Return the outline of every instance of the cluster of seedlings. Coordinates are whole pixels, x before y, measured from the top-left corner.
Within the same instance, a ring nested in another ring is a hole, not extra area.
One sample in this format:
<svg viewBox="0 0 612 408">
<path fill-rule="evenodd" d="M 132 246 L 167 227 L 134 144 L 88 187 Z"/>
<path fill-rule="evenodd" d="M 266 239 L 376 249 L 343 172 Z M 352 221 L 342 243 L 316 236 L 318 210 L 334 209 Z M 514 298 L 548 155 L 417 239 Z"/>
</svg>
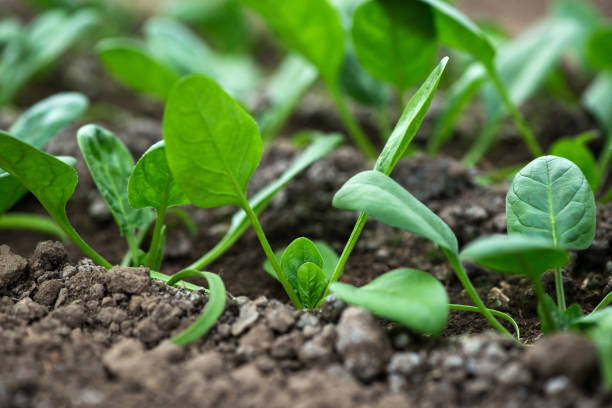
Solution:
<svg viewBox="0 0 612 408">
<path fill-rule="evenodd" d="M 172 341 L 183 346 L 207 333 L 224 311 L 227 293 L 220 276 L 204 269 L 226 252 L 251 225 L 268 260 L 263 269 L 280 282 L 295 309 L 318 309 L 330 294 L 425 335 L 437 336 L 446 328 L 450 309 L 481 313 L 497 331 L 520 342 L 518 326 L 510 315 L 486 307 L 470 280 L 463 263 L 468 261 L 500 273 L 522 275 L 531 280 L 537 299 L 542 333 L 572 330 L 590 336 L 596 345 L 606 387 L 612 386 L 612 293 L 608 293 L 595 309 L 585 314 L 577 304 L 566 305 L 561 268 L 569 262 L 569 251 L 588 249 L 595 235 L 596 196 L 605 184 L 612 157 L 611 55 L 612 30 L 601 19 L 594 29 L 574 10 L 582 6 L 561 0 L 552 16 L 514 42 L 483 31 L 448 3 L 438 0 L 372 0 L 343 4 L 340 14 L 328 0 L 241 0 L 266 21 L 290 51 L 265 87 L 268 103 L 249 112 L 250 94 L 261 89 L 261 74 L 250 57 L 215 52 L 181 24 L 168 18 L 154 18 L 145 25 L 146 41 L 118 38 L 104 39 L 96 48 L 103 63 L 122 84 L 164 100 L 163 140 L 151 146 L 136 162 L 124 144 L 111 132 L 95 124 L 84 125 L 77 132 L 78 145 L 97 188 L 109 208 L 129 249 L 121 265 L 148 267 L 151 278 L 190 289 L 200 288 L 183 280 L 198 276 L 208 281 L 208 301 L 199 319 Z M 453 84 L 427 150 L 434 155 L 449 138 L 463 109 L 478 91 L 486 107 L 485 126 L 463 160 L 467 165 L 476 165 L 491 145 L 504 118 L 509 115 L 535 160 L 510 172 L 513 180 L 506 198 L 507 234 L 481 238 L 461 249 L 451 227 L 389 176 L 398 161 L 410 152 L 412 142 L 430 106 L 449 59 L 444 57 L 433 69 L 438 43 L 467 53 L 471 61 L 461 78 Z M 374 162 L 373 169 L 355 175 L 334 195 L 333 207 L 360 213 L 340 256 L 327 244 L 298 236 L 283 249 L 273 250 L 258 217 L 278 192 L 300 172 L 342 143 L 342 135 L 307 132 L 308 146 L 279 178 L 248 198 L 246 188 L 261 159 L 264 146 L 278 132 L 319 76 L 323 81 L 354 143 Z M 52 156 L 41 150 L 53 135 L 84 112 L 89 102 L 81 93 L 58 94 L 32 106 L 7 130 L 0 133 L 0 228 L 33 228 L 71 240 L 97 264 L 110 270 L 112 264 L 90 247 L 69 222 L 65 208 L 78 183 L 73 158 Z M 586 146 L 593 134 L 557 140 L 546 155 L 518 108 L 547 81 L 564 51 L 578 40 L 587 44 L 583 57 L 600 71 L 582 99 L 608 134 L 598 161 Z M 359 288 L 338 281 L 369 217 L 423 237 L 439 246 L 474 305 L 451 304 L 444 286 L 429 272 L 408 268 L 391 270 Z M 56 57 L 96 20 L 95 12 L 83 11 L 71 15 L 47 13 L 24 29 L 12 21 L 0 24 L 3 59 L 0 65 L 0 105 L 10 100 L 27 79 Z M 190 204 L 204 209 L 230 205 L 238 207 L 227 232 L 214 248 L 173 276 L 162 273 L 166 234 L 165 217 L 172 208 Z M 346 95 L 374 108 L 380 113 L 383 148 L 379 151 L 347 107 Z M 29 189 L 53 218 L 8 212 Z M 391 98 L 398 98 L 402 113 L 392 132 L 386 129 Z M 554 270 L 555 299 L 543 290 L 542 274 Z M 53 43 L 42 51 L 33 50 L 42 35 Z M 429 75 L 405 104 L 407 90 Z M 612 190 L 601 195 L 603 203 L 612 197 Z M 533 55 L 544 47 L 548 52 Z"/>
</svg>

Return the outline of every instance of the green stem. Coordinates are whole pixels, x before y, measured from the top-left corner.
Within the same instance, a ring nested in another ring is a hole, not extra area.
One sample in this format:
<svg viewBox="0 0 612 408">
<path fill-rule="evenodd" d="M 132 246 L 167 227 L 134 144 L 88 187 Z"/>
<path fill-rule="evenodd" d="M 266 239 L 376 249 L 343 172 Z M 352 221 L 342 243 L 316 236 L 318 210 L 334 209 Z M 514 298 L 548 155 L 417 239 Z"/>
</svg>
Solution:
<svg viewBox="0 0 612 408">
<path fill-rule="evenodd" d="M 609 172 L 612 159 L 612 129 L 608 133 L 604 146 L 599 159 L 599 169 L 601 177 L 600 178 L 600 184 L 598 187 L 597 192 L 599 192 L 605 183 Z"/>
<path fill-rule="evenodd" d="M 340 277 L 344 269 L 344 267 L 351 253 L 355 246 L 368 218 L 368 215 L 364 213 L 360 213 L 359 217 L 344 248 L 330 279 L 329 282 L 330 283 L 336 282 Z M 323 297 L 327 296 L 328 293 L 329 283 L 328 286 Z"/>
<path fill-rule="evenodd" d="M 327 82 L 328 89 L 334 101 L 343 122 L 347 128 L 349 133 L 357 145 L 366 156 L 371 159 L 375 159 L 377 156 L 376 150 L 363 131 L 351 113 L 348 107 L 345 99 L 340 89 L 337 84 L 331 82 Z"/>
<path fill-rule="evenodd" d="M 184 268 L 183 270 L 192 269 L 202 269 L 208 265 L 224 253 L 227 249 L 236 240 L 227 240 L 223 239 L 219 242 L 209 251 L 190 265 Z"/>
<path fill-rule="evenodd" d="M 112 265 L 93 249 L 85 242 L 68 221 L 67 217 L 64 213 L 60 220 L 57 220 L 59 225 L 73 242 L 82 250 L 84 254 L 91 258 L 94 262 L 108 269 L 112 268 Z"/>
<path fill-rule="evenodd" d="M 133 231 L 128 231 L 126 234 L 126 239 L 131 256 L 132 261 L 134 264 L 139 257 L 139 251 L 138 253 L 139 245 Z M 138 266 L 140 265 L 135 265 Z"/>
<path fill-rule="evenodd" d="M 246 198 L 243 194 L 241 197 L 242 201 L 242 208 L 246 213 L 253 227 L 263 249 L 275 272 L 279 280 L 286 292 L 295 308 L 300 310 L 302 307 L 300 301 L 290 284 L 287 278 L 281 269 L 277 259 L 263 231 L 256 214 L 252 209 Z"/>
<path fill-rule="evenodd" d="M 612 303 L 612 292 L 611 292 L 607 294 L 602 300 L 595 308 L 591 313 L 591 314 L 600 310 L 604 308 L 611 303 Z"/>
<path fill-rule="evenodd" d="M 158 209 L 156 209 L 156 219 L 151 243 L 145 261 L 145 266 L 153 269 L 162 248 L 160 248 L 161 238 L 161 234 L 164 223 L 167 206 L 168 195 L 170 186 L 170 181 L 167 181 L 163 197 L 160 205 Z"/>
<path fill-rule="evenodd" d="M 532 279 L 533 284 L 535 293 L 539 304 L 543 312 L 543 317 L 546 321 L 545 323 L 546 327 L 551 328 L 551 329 L 555 327 L 554 320 L 545 300 L 546 296 L 546 292 L 544 290 L 540 277 L 537 277 Z"/>
<path fill-rule="evenodd" d="M 145 237 L 148 230 L 151 224 L 151 222 L 150 222 L 143 228 L 139 229 L 139 230 L 135 238 L 135 241 L 138 246 L 140 246 Z M 129 266 L 132 259 L 132 254 L 130 250 L 128 250 L 124 255 L 121 262 L 120 266 Z"/>
<path fill-rule="evenodd" d="M 489 74 L 502 99 L 508 110 L 517 128 L 528 148 L 534 157 L 542 156 L 543 152 L 536 139 L 517 107 L 513 103 L 509 95 L 496 70 L 492 64 L 487 64 L 486 67 Z"/>
<path fill-rule="evenodd" d="M 37 214 L 19 213 L 9 213 L 7 214 L 0 215 L 0 229 L 22 229 L 31 230 L 59 237 L 64 243 L 69 240 L 67 235 L 59 225 L 49 217 Z"/>
<path fill-rule="evenodd" d="M 562 313 L 566 311 L 566 301 L 564 292 L 563 281 L 562 273 L 561 268 L 556 268 L 554 273 L 557 302 L 558 307 L 560 312 Z"/>
<path fill-rule="evenodd" d="M 488 309 L 493 315 L 504 319 L 510 323 L 513 327 L 516 333 L 516 339 L 520 342 L 520 330 L 515 320 L 509 315 L 505 313 L 492 309 Z M 478 313 L 481 311 L 477 307 L 473 306 L 456 304 L 449 304 L 449 309 L 452 310 L 474 312 Z"/>
<path fill-rule="evenodd" d="M 208 292 L 208 289 L 173 277 L 177 275 L 171 276 L 167 275 L 157 271 L 150 270 L 150 278 L 152 279 L 159 280 L 163 282 L 168 284 L 169 280 L 173 286 L 177 286 L 180 280 L 180 286 L 186 289 L 191 290 L 197 290 L 202 289 L 206 292 Z"/>
<path fill-rule="evenodd" d="M 490 311 L 482 301 L 472 284 L 461 262 L 456 254 L 444 248 L 441 248 L 455 271 L 457 276 L 464 287 L 468 295 L 475 304 L 480 312 L 489 322 L 493 327 L 501 333 L 510 337 L 513 337 L 508 330 L 504 327 L 495 319 Z"/>
</svg>

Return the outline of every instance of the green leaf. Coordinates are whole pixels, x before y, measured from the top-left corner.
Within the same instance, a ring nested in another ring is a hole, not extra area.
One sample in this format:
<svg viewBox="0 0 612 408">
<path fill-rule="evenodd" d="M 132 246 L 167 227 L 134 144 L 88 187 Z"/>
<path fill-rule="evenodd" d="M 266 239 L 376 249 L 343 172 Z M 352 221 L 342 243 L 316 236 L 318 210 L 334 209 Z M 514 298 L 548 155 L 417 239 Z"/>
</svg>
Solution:
<svg viewBox="0 0 612 408">
<path fill-rule="evenodd" d="M 595 116 L 601 126 L 605 129 L 608 134 L 608 138 L 612 138 L 612 98 L 609 97 L 612 95 L 612 73 L 608 72 L 603 72 L 594 79 L 583 94 L 582 101 L 583 105 Z"/>
<path fill-rule="evenodd" d="M 421 124 L 430 105 L 438 85 L 439 81 L 448 61 L 447 57 L 442 59 L 438 65 L 415 93 L 406 106 L 391 135 L 387 141 L 375 164 L 374 170 L 389 175 L 399 160 L 404 154 L 408 146 L 414 137 Z"/>
<path fill-rule="evenodd" d="M 382 317 L 399 323 L 417 332 L 433 335 L 439 335 L 446 325 L 448 318 L 448 297 L 443 285 L 428 273 L 418 270 L 405 268 L 393 270 L 378 277 L 360 289 L 347 284 L 335 282 L 330 285 L 331 292 L 346 302 L 363 307 L 373 313 Z"/>
<path fill-rule="evenodd" d="M 340 83 L 344 91 L 353 99 L 362 104 L 375 107 L 382 109 L 389 103 L 391 96 L 389 86 L 369 74 L 363 67 L 358 60 L 354 50 L 347 49 L 341 70 L 340 77 Z"/>
<path fill-rule="evenodd" d="M 252 197 L 249 201 L 249 204 L 253 209 L 256 214 L 260 214 L 267 206 L 276 194 L 283 188 L 298 174 L 313 163 L 330 152 L 341 143 L 342 139 L 341 135 L 335 134 L 323 135 L 316 133 L 314 134 L 318 135 L 308 148 L 300 155 L 280 177 L 269 184 Z M 240 210 L 233 215 L 230 227 L 220 242 L 212 249 L 191 266 L 200 269 L 204 267 L 224 253 L 227 249 L 233 245 L 249 226 L 249 220 L 244 210 Z"/>
<path fill-rule="evenodd" d="M 564 249 L 585 249 L 590 245 L 594 237 L 596 221 L 595 216 L 596 211 L 594 197 L 586 179 L 578 167 L 568 160 L 554 156 L 543 156 L 532 161 L 515 176 L 506 198 L 506 213 L 509 234 L 518 233 L 547 239 L 556 247 Z"/>
<path fill-rule="evenodd" d="M 310 309 L 315 309 L 322 296 L 327 285 L 327 280 L 320 266 L 310 262 L 306 262 L 299 267 L 297 271 L 297 291 L 301 302 L 304 307 Z"/>
<path fill-rule="evenodd" d="M 339 259 L 339 257 L 335 250 L 324 242 L 315 240 L 313 243 L 319 252 L 323 260 L 322 270 L 326 279 L 329 280 L 333 274 L 334 269 Z M 269 260 L 266 260 L 263 266 L 263 269 L 276 279 L 278 279 L 274 270 Z M 282 248 L 274 253 L 279 263 L 286 248 Z"/>
<path fill-rule="evenodd" d="M 587 44 L 587 57 L 593 66 L 599 69 L 605 69 L 612 70 L 612 26 L 604 26 L 593 32 L 590 37 Z"/>
<path fill-rule="evenodd" d="M 575 164 L 582 172 L 586 178 L 592 190 L 596 190 L 599 186 L 600 176 L 599 169 L 595 158 L 593 154 L 585 145 L 596 137 L 595 132 L 591 131 L 578 136 L 574 138 L 561 138 L 554 142 L 550 149 L 550 155 L 558 156 L 569 160 Z"/>
<path fill-rule="evenodd" d="M 127 39 L 113 38 L 101 41 L 96 47 L 99 56 L 106 69 L 123 85 L 133 90 L 153 95 L 162 100 L 166 99 L 171 88 L 179 79 L 177 73 L 153 56 L 149 50 L 139 42 Z"/>
<path fill-rule="evenodd" d="M 67 92 L 53 95 L 33 105 L 20 116 L 9 129 L 8 133 L 21 140 L 37 148 L 41 148 L 59 131 L 82 114 L 88 106 L 88 100 L 86 96 L 82 94 L 74 92 Z"/>
<path fill-rule="evenodd" d="M 372 0 L 362 4 L 355 12 L 353 17 L 352 38 L 357 56 L 365 68 L 375 77 L 392 84 L 402 91 L 421 80 L 429 71 L 433 63 L 437 47 L 437 40 L 432 11 L 430 7 L 422 2 L 397 0 Z"/>
<path fill-rule="evenodd" d="M 130 205 L 134 208 L 152 207 L 158 210 L 162 207 L 168 207 L 189 204 L 189 200 L 184 195 L 174 180 L 166 161 L 164 141 L 160 141 L 151 146 L 143 155 L 136 164 L 130 176 L 128 186 L 128 197 Z"/>
<path fill-rule="evenodd" d="M 497 235 L 481 238 L 467 245 L 461 253 L 461 258 L 472 261 L 482 266 L 498 272 L 510 274 L 525 275 L 533 279 L 550 269 L 561 267 L 568 263 L 569 257 L 566 250 L 553 246 L 550 241 L 543 238 L 517 234 Z"/>
<path fill-rule="evenodd" d="M 216 322 L 225 308 L 226 298 L 226 291 L 222 280 L 218 275 L 208 272 L 202 272 L 195 270 L 186 270 L 173 275 L 167 282 L 168 285 L 172 285 L 181 280 L 190 277 L 198 277 L 207 279 L 209 290 L 208 292 L 209 296 L 208 301 L 202 313 L 198 319 L 185 330 L 172 338 L 172 342 L 179 345 L 186 345 L 198 339 L 208 332 Z"/>
<path fill-rule="evenodd" d="M 423 236 L 453 253 L 458 254 L 458 244 L 455 236 L 452 231 L 439 217 L 396 182 L 389 177 L 377 171 L 364 171 L 354 176 L 345 183 L 333 198 L 333 206 L 340 209 L 360 211 L 384 223 Z"/>
<path fill-rule="evenodd" d="M 47 142 L 52 137 L 61 129 L 79 116 L 87 108 L 88 100 L 84 95 L 77 93 L 59 93 L 37 103 L 23 113 L 11 127 L 8 133 L 21 140 L 37 148 L 42 148 Z M 8 210 L 28 191 L 12 176 L 0 169 L 0 215 Z"/>
<path fill-rule="evenodd" d="M 434 13 L 434 20 L 438 37 L 445 44 L 468 52 L 476 58 L 486 65 L 491 65 L 495 54 L 495 50 L 485 34 L 471 21 L 459 11 L 444 1 L 438 0 L 419 0 L 429 5 L 432 9 Z"/>
<path fill-rule="evenodd" d="M 298 289 L 298 269 L 304 264 L 308 262 L 315 264 L 321 269 L 323 266 L 323 259 L 317 248 L 312 241 L 304 237 L 300 237 L 291 242 L 283 252 L 281 257 L 280 266 L 288 281 L 295 292 L 299 294 Z"/>
<path fill-rule="evenodd" d="M 168 163 L 178 185 L 193 204 L 203 208 L 208 208 L 231 204 L 240 206 L 244 205 L 247 184 L 261 158 L 262 150 L 262 141 L 256 124 L 252 117 L 214 81 L 201 75 L 193 75 L 180 80 L 171 91 L 166 106 L 163 124 L 163 130 Z"/>
<path fill-rule="evenodd" d="M 246 5 L 261 15 L 289 49 L 299 52 L 315 66 L 327 82 L 335 83 L 341 66 L 344 54 L 344 31 L 338 13 L 326 0 L 295 0 L 291 1 L 281 0 L 240 0 Z"/>
<path fill-rule="evenodd" d="M 71 226 L 66 214 L 65 207 L 67 202 L 72 195 L 77 184 L 77 173 L 70 165 L 19 140 L 0 130 L 0 166 L 12 175 L 34 195 L 58 224 L 81 249 L 97 263 L 110 269 L 110 264 L 86 244 Z"/>
<path fill-rule="evenodd" d="M 181 76 L 196 73 L 207 75 L 219 83 L 233 97 L 240 100 L 245 100 L 258 85 L 261 75 L 253 59 L 248 54 L 236 55 L 224 55 L 215 52 L 206 45 L 198 35 L 194 34 L 187 26 L 169 18 L 155 17 L 148 20 L 144 27 L 148 48 L 155 57 L 166 66 L 170 68 Z"/>
<path fill-rule="evenodd" d="M 135 209 L 130 206 L 128 198 L 128 181 L 134 167 L 134 162 L 130 153 L 123 143 L 112 133 L 96 125 L 86 125 L 79 129 L 77 133 L 78 144 L 93 179 L 102 197 L 107 204 L 117 223 L 122 235 L 131 234 L 137 228 L 143 228 L 148 225 L 152 214 L 149 209 Z"/>
<path fill-rule="evenodd" d="M 608 307 L 597 312 L 593 313 L 578 320 L 574 324 L 587 333 L 592 339 L 595 344 L 597 351 L 599 360 L 600 368 L 605 385 L 608 390 L 612 390 L 612 307 Z"/>
<path fill-rule="evenodd" d="M 291 114 L 295 109 L 306 92 L 314 83 L 318 76 L 317 70 L 300 56 L 295 54 L 289 54 L 282 62 L 280 66 L 273 74 L 264 90 L 268 105 L 258 118 L 258 123 L 262 134 L 265 141 L 269 142 L 281 128 Z"/>
</svg>

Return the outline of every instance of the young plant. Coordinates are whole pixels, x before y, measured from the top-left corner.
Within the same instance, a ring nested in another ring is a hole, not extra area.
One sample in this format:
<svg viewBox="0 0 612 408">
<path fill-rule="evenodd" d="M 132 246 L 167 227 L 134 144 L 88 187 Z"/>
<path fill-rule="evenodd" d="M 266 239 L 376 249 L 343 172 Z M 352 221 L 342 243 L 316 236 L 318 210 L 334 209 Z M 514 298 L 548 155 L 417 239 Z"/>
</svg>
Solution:
<svg viewBox="0 0 612 408">
<path fill-rule="evenodd" d="M 75 12 L 71 14 L 61 10 L 52 10 L 42 14 L 24 27 L 17 20 L 1 20 L 0 25 L 0 106 L 10 103 L 21 88 L 36 74 L 51 64 L 70 48 L 98 22 L 98 16 L 96 12 L 87 9 Z"/>
<path fill-rule="evenodd" d="M 63 128 L 82 114 L 88 105 L 88 100 L 84 95 L 77 93 L 60 93 L 47 98 L 37 103 L 23 113 L 13 124 L 9 129 L 7 133 L 18 139 L 39 149 L 45 146 L 49 140 Z M 4 228 L 31 229 L 55 235 L 65 240 L 67 237 L 61 228 L 49 218 L 35 214 L 7 213 L 23 196 L 28 191 L 17 179 L 0 168 L 0 229 Z M 69 164 L 74 165 L 75 159 L 66 157 L 58 158 Z"/>
<path fill-rule="evenodd" d="M 612 301 L 612 293 L 608 293 L 589 315 L 584 316 L 578 303 L 567 307 L 561 277 L 561 269 L 569 260 L 568 249 L 586 249 L 593 240 L 595 229 L 595 206 L 593 194 L 585 178 L 577 167 L 569 161 L 560 157 L 544 156 L 533 161 L 517 174 L 507 195 L 506 208 L 509 235 L 485 237 L 470 244 L 462 251 L 461 258 L 472 261 L 482 266 L 498 272 L 526 276 L 531 279 L 538 302 L 538 312 L 541 322 L 542 332 L 547 333 L 569 329 L 582 331 L 592 337 L 598 350 L 604 381 L 607 387 L 612 389 L 612 348 L 609 340 L 612 336 L 611 314 L 612 308 L 607 307 Z M 549 270 L 554 270 L 557 303 L 546 293 L 542 284 L 542 275 Z"/>
</svg>

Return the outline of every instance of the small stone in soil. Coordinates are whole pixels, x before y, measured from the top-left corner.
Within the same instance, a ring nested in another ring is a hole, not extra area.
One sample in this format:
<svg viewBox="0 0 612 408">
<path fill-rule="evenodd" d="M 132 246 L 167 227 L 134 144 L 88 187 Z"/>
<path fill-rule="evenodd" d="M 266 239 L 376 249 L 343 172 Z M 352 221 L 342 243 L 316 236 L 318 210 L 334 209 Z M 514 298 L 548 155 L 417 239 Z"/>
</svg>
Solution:
<svg viewBox="0 0 612 408">
<path fill-rule="evenodd" d="M 35 249 L 32 259 L 32 269 L 35 270 L 41 269 L 47 271 L 57 269 L 65 264 L 68 256 L 65 248 L 61 242 L 53 241 L 43 241 L 38 243 Z"/>
<path fill-rule="evenodd" d="M 5 288 L 11 283 L 16 281 L 25 273 L 28 262 L 25 258 L 13 253 L 7 245 L 0 245 L 0 290 Z"/>
<path fill-rule="evenodd" d="M 138 294 L 143 292 L 149 286 L 150 282 L 149 272 L 147 268 L 132 268 L 116 266 L 106 272 L 106 284 L 109 291 L 114 292 L 123 292 L 133 294 Z"/>
</svg>

